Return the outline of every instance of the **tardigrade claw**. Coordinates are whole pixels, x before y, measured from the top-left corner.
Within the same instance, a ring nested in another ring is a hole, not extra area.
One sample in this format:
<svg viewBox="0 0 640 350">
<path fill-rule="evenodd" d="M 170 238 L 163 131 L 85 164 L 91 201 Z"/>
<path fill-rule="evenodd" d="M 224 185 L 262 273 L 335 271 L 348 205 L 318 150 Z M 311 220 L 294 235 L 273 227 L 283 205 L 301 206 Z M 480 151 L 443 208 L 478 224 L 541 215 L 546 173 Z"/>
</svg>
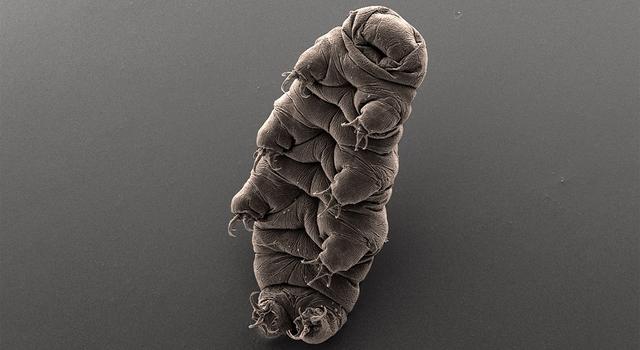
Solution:
<svg viewBox="0 0 640 350">
<path fill-rule="evenodd" d="M 353 127 L 356 135 L 356 141 L 354 146 L 354 150 L 357 151 L 361 143 L 363 143 L 362 150 L 364 150 L 368 147 L 369 132 L 365 129 L 360 116 L 358 116 L 353 121 L 341 123 L 341 126 L 348 127 Z"/>
<path fill-rule="evenodd" d="M 346 320 L 346 314 L 343 309 L 332 308 L 330 309 L 323 305 L 307 306 L 304 311 L 298 309 L 298 315 L 293 322 L 295 326 L 295 332 L 288 330 L 286 333 L 290 338 L 303 341 L 310 344 L 318 344 L 325 341 L 337 332 Z"/>
<path fill-rule="evenodd" d="M 281 89 L 283 93 L 286 93 L 289 89 L 294 80 L 299 77 L 299 74 L 295 71 L 289 71 L 287 72 L 283 72 L 281 75 L 285 78 L 281 85 Z"/>
<path fill-rule="evenodd" d="M 259 292 L 253 292 L 250 296 L 250 302 L 253 308 L 252 317 L 254 323 L 250 324 L 247 328 L 259 328 L 266 337 L 273 337 L 281 335 L 283 332 L 282 325 L 291 321 L 288 321 L 288 316 L 282 306 L 278 304 L 275 300 L 270 299 L 266 299 L 259 301 Z"/>
<path fill-rule="evenodd" d="M 311 91 L 309 88 L 309 86 L 314 84 L 314 81 L 310 81 L 304 78 L 301 74 L 294 70 L 294 71 L 283 72 L 282 75 L 285 78 L 281 85 L 281 89 L 283 93 L 288 92 L 294 80 L 299 80 L 303 84 L 301 90 L 300 94 L 303 98 L 307 98 L 311 96 Z"/>
<path fill-rule="evenodd" d="M 307 282 L 307 285 L 311 285 L 316 281 L 320 280 L 326 277 L 326 282 L 325 284 L 328 289 L 331 284 L 331 280 L 333 273 L 323 264 L 318 255 L 318 257 L 312 260 L 302 260 L 302 264 L 307 264 L 316 265 L 318 268 L 318 273 L 314 278 Z"/>
<path fill-rule="evenodd" d="M 330 185 L 327 189 L 317 192 L 313 192 L 312 195 L 317 196 L 323 195 L 327 193 L 331 194 L 330 193 L 331 189 Z"/>
<path fill-rule="evenodd" d="M 237 221 L 241 219 L 241 214 L 237 214 L 229 221 L 228 226 L 228 232 L 229 236 L 233 237 L 237 237 L 233 232 L 237 231 L 236 230 L 234 226 L 234 225 Z"/>
<path fill-rule="evenodd" d="M 322 307 L 323 311 L 318 314 L 312 315 L 309 318 L 310 322 L 314 324 L 318 323 L 323 318 L 327 315 L 328 310 L 327 310 L 326 306 L 323 305 Z"/>
<path fill-rule="evenodd" d="M 323 215 L 327 212 L 335 209 L 335 213 L 334 216 L 336 219 L 340 217 L 342 206 L 337 200 L 331 191 L 330 185 L 328 188 L 322 191 L 313 193 L 314 196 L 321 196 L 327 194 L 329 195 L 329 199 L 325 207 L 317 216 L 319 217 Z"/>
<path fill-rule="evenodd" d="M 310 260 L 308 260 L 302 259 L 301 262 L 303 264 L 310 264 L 312 265 L 317 264 L 321 264 L 321 262 L 319 256 L 314 259 Z"/>
<path fill-rule="evenodd" d="M 249 232 L 253 232 L 253 219 L 247 216 L 244 216 L 242 219 L 245 230 Z"/>
<path fill-rule="evenodd" d="M 356 130 L 360 125 L 360 117 L 356 117 L 355 119 L 349 122 L 345 122 L 341 123 L 341 126 L 345 127 L 348 126 L 354 127 Z"/>
<path fill-rule="evenodd" d="M 249 232 L 253 232 L 253 218 L 252 218 L 246 214 L 242 213 L 237 213 L 239 214 L 235 214 L 233 218 L 229 221 L 228 226 L 228 232 L 229 236 L 233 237 L 237 237 L 233 232 L 237 231 L 236 230 L 235 225 L 236 222 L 241 221 L 242 221 L 245 229 Z"/>
</svg>

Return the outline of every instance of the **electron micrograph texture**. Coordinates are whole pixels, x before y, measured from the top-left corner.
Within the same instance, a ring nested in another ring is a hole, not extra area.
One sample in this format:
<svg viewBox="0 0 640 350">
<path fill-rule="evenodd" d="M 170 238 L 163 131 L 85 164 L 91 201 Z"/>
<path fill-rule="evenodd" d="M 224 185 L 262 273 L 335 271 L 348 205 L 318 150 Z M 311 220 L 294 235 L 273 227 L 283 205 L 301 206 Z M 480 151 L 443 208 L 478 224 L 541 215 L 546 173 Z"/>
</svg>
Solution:
<svg viewBox="0 0 640 350">
<path fill-rule="evenodd" d="M 398 146 L 417 89 L 425 79 L 427 64 L 426 43 L 421 34 L 393 10 L 382 6 L 371 6 L 351 11 L 344 23 L 318 38 L 313 46 L 302 53 L 282 84 L 283 95 L 275 101 L 273 110 L 258 132 L 254 164 L 249 179 L 231 201 L 231 210 L 235 215 L 229 224 L 229 234 L 233 236 L 234 224 L 241 220 L 246 229 L 253 232 L 254 272 L 261 291 L 252 293 L 253 321 L 249 328 L 257 328 L 267 337 L 286 335 L 293 339 L 315 344 L 324 342 L 340 329 L 355 305 L 360 292 L 359 285 L 368 273 L 374 258 L 387 239 L 388 227 L 386 208 L 399 167 Z"/>
</svg>

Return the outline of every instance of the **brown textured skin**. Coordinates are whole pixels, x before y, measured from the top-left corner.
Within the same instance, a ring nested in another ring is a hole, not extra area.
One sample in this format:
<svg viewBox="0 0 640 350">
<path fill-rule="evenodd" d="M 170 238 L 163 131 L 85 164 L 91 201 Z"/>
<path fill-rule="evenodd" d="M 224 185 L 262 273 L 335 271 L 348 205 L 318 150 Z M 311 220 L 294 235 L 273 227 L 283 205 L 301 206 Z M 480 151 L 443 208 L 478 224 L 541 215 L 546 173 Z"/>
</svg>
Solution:
<svg viewBox="0 0 640 350">
<path fill-rule="evenodd" d="M 254 325 L 267 336 L 284 335 L 309 343 L 321 343 L 336 333 L 345 322 L 359 295 L 359 284 L 366 276 L 376 255 L 386 240 L 388 229 L 385 205 L 390 198 L 393 183 L 398 171 L 398 143 L 402 135 L 402 124 L 411 113 L 411 103 L 426 74 L 427 55 L 425 43 L 421 35 L 395 12 L 383 6 L 370 6 L 351 12 L 343 24 L 317 39 L 314 45 L 302 54 L 283 84 L 283 90 L 288 89 L 274 104 L 273 110 L 258 132 L 256 159 L 249 179 L 232 200 L 231 211 L 236 215 L 230 224 L 241 218 L 247 227 L 253 222 L 254 271 L 260 290 L 251 296 Z"/>
</svg>

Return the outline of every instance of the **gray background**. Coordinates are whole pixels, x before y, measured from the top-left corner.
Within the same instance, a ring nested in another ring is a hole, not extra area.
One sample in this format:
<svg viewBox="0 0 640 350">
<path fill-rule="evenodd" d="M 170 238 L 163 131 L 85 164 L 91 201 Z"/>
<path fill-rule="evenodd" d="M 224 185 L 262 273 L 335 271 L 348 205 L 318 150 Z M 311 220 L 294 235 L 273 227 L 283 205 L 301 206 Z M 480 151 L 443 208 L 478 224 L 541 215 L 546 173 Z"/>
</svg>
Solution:
<svg viewBox="0 0 640 350">
<path fill-rule="evenodd" d="M 110 1 L 22 1 L 0 1 L 1 183 L 2 188 L 0 338 L 2 349 L 201 349 L 292 348 L 305 346 L 283 339 L 267 342 L 248 329 L 250 310 L 248 294 L 255 289 L 249 233 L 233 240 L 226 235 L 230 199 L 249 175 L 256 132 L 279 95 L 280 73 L 290 69 L 300 53 L 364 2 Z M 638 217 L 640 192 L 639 161 L 639 13 L 637 1 L 506 1 L 396 1 L 390 5 L 421 31 L 429 45 L 429 74 L 417 97 L 401 146 L 401 169 L 389 207 L 390 239 L 362 286 L 361 299 L 342 332 L 320 348 L 528 349 L 638 349 L 639 337 Z"/>
</svg>

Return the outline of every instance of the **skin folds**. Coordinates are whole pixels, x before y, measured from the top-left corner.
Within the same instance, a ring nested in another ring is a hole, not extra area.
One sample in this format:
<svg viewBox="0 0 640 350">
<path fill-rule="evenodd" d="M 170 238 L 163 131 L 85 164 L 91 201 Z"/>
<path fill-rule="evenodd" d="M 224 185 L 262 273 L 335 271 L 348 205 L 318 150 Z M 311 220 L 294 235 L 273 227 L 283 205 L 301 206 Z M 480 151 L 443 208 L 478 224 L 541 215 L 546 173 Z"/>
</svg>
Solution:
<svg viewBox="0 0 640 350">
<path fill-rule="evenodd" d="M 366 277 L 374 258 L 386 240 L 388 229 L 385 205 L 390 199 L 394 180 L 398 171 L 398 143 L 402 135 L 403 125 L 411 112 L 411 102 L 426 73 L 426 47 L 421 35 L 395 12 L 382 6 L 370 6 L 351 12 L 341 27 L 333 28 L 302 54 L 282 84 L 284 94 L 274 102 L 273 110 L 258 132 L 256 140 L 258 147 L 250 177 L 231 201 L 231 211 L 235 215 L 229 225 L 230 235 L 236 221 L 242 221 L 247 229 L 253 231 L 254 269 L 260 291 L 251 295 L 253 327 L 267 336 L 284 335 L 313 344 L 322 342 L 334 335 L 345 322 L 359 295 L 359 283 Z"/>
</svg>

